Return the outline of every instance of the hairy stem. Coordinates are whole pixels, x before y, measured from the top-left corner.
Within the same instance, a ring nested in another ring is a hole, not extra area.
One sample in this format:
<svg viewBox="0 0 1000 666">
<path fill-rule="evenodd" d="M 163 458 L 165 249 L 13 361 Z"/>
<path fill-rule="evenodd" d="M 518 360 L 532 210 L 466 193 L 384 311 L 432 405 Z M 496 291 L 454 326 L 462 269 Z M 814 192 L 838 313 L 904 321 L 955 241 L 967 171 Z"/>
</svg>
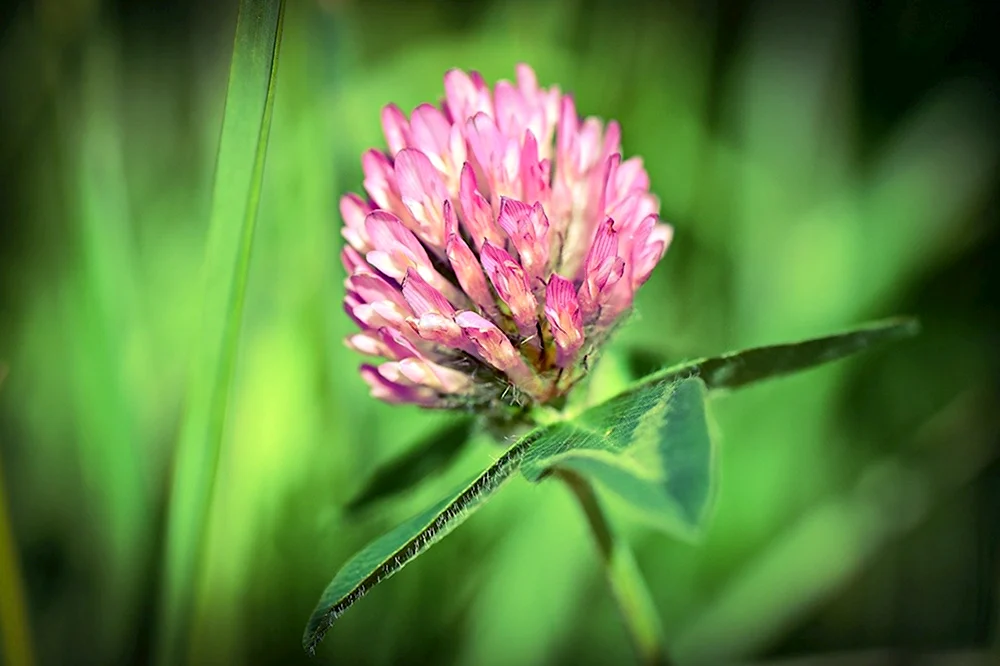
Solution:
<svg viewBox="0 0 1000 666">
<path fill-rule="evenodd" d="M 566 470 L 557 470 L 553 472 L 568 485 L 581 505 L 596 541 L 610 587 L 619 609 L 621 616 L 635 648 L 639 663 L 645 666 L 668 666 L 672 664 L 665 647 L 661 621 L 631 550 L 625 541 L 615 536 L 590 484 L 576 473 Z"/>
</svg>

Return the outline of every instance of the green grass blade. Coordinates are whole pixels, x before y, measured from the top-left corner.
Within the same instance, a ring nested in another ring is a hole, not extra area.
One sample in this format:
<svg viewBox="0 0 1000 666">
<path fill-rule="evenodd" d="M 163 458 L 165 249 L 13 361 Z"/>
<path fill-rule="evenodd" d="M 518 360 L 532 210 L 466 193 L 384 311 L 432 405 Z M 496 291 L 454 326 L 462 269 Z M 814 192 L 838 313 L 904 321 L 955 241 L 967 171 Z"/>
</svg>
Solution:
<svg viewBox="0 0 1000 666">
<path fill-rule="evenodd" d="M 241 0 L 239 10 L 216 168 L 209 233 L 204 268 L 203 316 L 201 334 L 195 353 L 174 467 L 167 530 L 164 584 L 156 658 L 164 666 L 180 663 L 189 630 L 207 522 L 212 500 L 240 334 L 246 287 L 273 106 L 284 6 L 284 0 Z"/>
<path fill-rule="evenodd" d="M 625 392 L 630 393 L 638 391 L 651 384 L 669 384 L 685 377 L 699 376 L 710 390 L 734 389 L 756 382 L 805 370 L 815 366 L 842 359 L 878 345 L 916 335 L 919 331 L 919 323 L 913 318 L 894 318 L 869 324 L 847 332 L 793 343 L 766 346 L 731 352 L 717 357 L 688 361 L 645 377 Z"/>
<path fill-rule="evenodd" d="M 13 531 L 7 508 L 2 459 L 0 457 L 0 579 L 3 583 L 0 587 L 0 662 L 12 666 L 30 666 L 35 662 L 30 636 L 26 603 Z M 0 363 L 0 389 L 7 373 L 7 367 Z"/>
<path fill-rule="evenodd" d="M 303 647 L 310 654 L 314 654 L 316 647 L 334 621 L 376 585 L 397 572 L 460 524 L 477 509 L 517 470 L 524 455 L 548 430 L 536 430 L 524 437 L 505 452 L 495 463 L 475 478 L 434 506 L 400 525 L 365 547 L 341 568 L 323 593 L 307 625 L 303 638 Z"/>
</svg>

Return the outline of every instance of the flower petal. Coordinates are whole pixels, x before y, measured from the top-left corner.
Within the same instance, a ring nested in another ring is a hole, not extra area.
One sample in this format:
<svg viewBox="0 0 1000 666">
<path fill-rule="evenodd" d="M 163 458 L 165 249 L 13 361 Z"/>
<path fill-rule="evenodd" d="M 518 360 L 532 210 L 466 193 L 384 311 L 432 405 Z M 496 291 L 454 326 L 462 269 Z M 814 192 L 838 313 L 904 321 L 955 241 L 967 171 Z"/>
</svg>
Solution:
<svg viewBox="0 0 1000 666">
<path fill-rule="evenodd" d="M 509 308 L 520 333 L 525 336 L 533 336 L 537 330 L 537 302 L 532 293 L 528 279 L 522 267 L 504 250 L 486 242 L 481 249 L 481 261 L 484 269 L 499 296 Z"/>
<path fill-rule="evenodd" d="M 505 334 L 491 322 L 471 311 L 463 311 L 456 316 L 455 321 L 462 329 L 466 337 L 472 342 L 479 357 L 495 368 L 503 372 L 516 384 L 531 394 L 539 389 L 539 381 Z"/>
<path fill-rule="evenodd" d="M 495 245 L 503 246 L 504 241 L 503 235 L 494 222 L 494 216 L 490 204 L 477 188 L 476 179 L 473 167 L 468 163 L 464 164 L 461 175 L 459 198 L 464 225 L 476 250 L 479 251 L 483 243 L 488 240 Z"/>
<path fill-rule="evenodd" d="M 442 215 L 442 205 L 448 198 L 448 193 L 439 171 L 421 150 L 408 148 L 397 153 L 394 163 L 394 174 L 399 190 L 402 203 L 410 213 L 415 224 L 412 228 L 420 237 L 435 247 L 444 247 L 444 223 Z"/>
<path fill-rule="evenodd" d="M 444 85 L 446 98 L 445 105 L 449 113 L 451 121 L 455 123 L 461 123 L 480 112 L 493 115 L 493 105 L 490 90 L 478 72 L 472 72 L 468 74 L 458 69 L 452 69 L 445 74 Z"/>
<path fill-rule="evenodd" d="M 427 386 L 440 393 L 457 393 L 464 392 L 470 389 L 472 383 L 470 378 L 462 373 L 421 358 L 411 357 L 398 362 L 399 371 L 403 376 L 414 384 Z"/>
<path fill-rule="evenodd" d="M 383 130 L 389 149 L 389 154 L 394 155 L 411 144 L 410 127 L 405 115 L 397 105 L 389 104 L 382 108 L 381 117 Z"/>
<path fill-rule="evenodd" d="M 625 262 L 618 255 L 619 236 L 612 219 L 608 218 L 597 231 L 585 262 L 583 280 L 578 293 L 579 300 L 584 322 L 590 322 L 597 313 L 611 289 L 624 276 Z"/>
<path fill-rule="evenodd" d="M 361 378 L 369 385 L 371 396 L 387 402 L 401 404 L 416 404 L 429 407 L 434 406 L 440 402 L 436 392 L 432 389 L 425 387 L 408 386 L 386 379 L 375 366 L 368 364 L 363 364 L 360 369 Z"/>
<path fill-rule="evenodd" d="M 360 252 L 366 252 L 371 249 L 370 243 L 364 227 L 365 217 L 370 213 L 372 209 L 369 203 L 357 195 L 352 193 L 342 197 L 340 201 L 340 210 L 344 225 L 341 230 L 342 235 L 353 248 Z"/>
<path fill-rule="evenodd" d="M 419 317 L 427 313 L 433 313 L 451 317 L 455 314 L 455 309 L 449 301 L 436 289 L 429 284 L 412 268 L 407 271 L 402 283 L 402 295 L 408 305 L 415 315 Z"/>
<path fill-rule="evenodd" d="M 554 273 L 548 282 L 545 299 L 545 314 L 550 326 L 556 346 L 557 352 L 556 364 L 561 367 L 571 366 L 584 341 L 583 320 L 577 294 L 571 281 Z"/>
</svg>

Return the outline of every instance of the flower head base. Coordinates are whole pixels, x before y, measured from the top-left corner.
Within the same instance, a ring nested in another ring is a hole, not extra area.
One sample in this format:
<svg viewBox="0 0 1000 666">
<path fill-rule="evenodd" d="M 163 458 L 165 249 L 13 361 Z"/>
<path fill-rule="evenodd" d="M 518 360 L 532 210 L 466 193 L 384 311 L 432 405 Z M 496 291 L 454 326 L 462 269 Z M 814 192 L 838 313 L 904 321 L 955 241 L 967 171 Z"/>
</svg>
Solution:
<svg viewBox="0 0 1000 666">
<path fill-rule="evenodd" d="M 658 200 L 648 192 L 649 180 L 639 157 L 621 161 L 619 125 L 578 117 L 572 98 L 556 89 L 540 89 L 531 67 L 519 65 L 516 84 L 501 80 L 491 91 L 478 74 L 452 70 L 445 75 L 445 100 L 440 108 L 424 103 L 408 117 L 392 104 L 381 115 L 389 152 L 370 150 L 362 158 L 368 200 L 350 193 L 341 200 L 345 246 L 342 257 L 347 272 L 345 308 L 362 330 L 346 340 L 359 353 L 387 359 L 379 365 L 363 365 L 361 373 L 376 398 L 431 407 L 476 406 L 494 410 L 510 404 L 546 403 L 567 393 L 585 372 L 587 361 L 606 339 L 616 321 L 631 308 L 636 289 L 645 282 L 670 243 L 672 228 L 658 221 Z"/>
</svg>

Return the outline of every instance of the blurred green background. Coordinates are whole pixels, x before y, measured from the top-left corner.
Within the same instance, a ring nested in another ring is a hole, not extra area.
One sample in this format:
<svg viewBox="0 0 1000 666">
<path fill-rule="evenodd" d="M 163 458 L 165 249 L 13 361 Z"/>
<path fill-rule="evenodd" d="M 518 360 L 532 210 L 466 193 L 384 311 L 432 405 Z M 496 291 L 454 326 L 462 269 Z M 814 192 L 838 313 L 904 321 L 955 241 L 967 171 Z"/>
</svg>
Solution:
<svg viewBox="0 0 1000 666">
<path fill-rule="evenodd" d="M 826 654 L 830 663 L 895 663 L 901 653 L 942 653 L 989 664 L 1000 639 L 1000 493 L 998 376 L 997 78 L 993 8 L 986 2 L 620 2 L 585 0 L 517 2 L 292 0 L 287 8 L 274 115 L 238 357 L 197 593 L 200 605 L 192 663 L 307 664 L 298 641 L 323 585 L 354 551 L 499 455 L 495 444 L 477 439 L 450 469 L 411 494 L 350 519 L 341 509 L 374 469 L 447 420 L 447 415 L 383 405 L 370 398 L 355 371 L 360 359 L 340 343 L 352 326 L 342 311 L 338 197 L 361 188 L 361 151 L 382 144 L 378 110 L 390 100 L 406 109 L 442 97 L 442 74 L 451 66 L 480 70 L 488 81 L 512 77 L 515 62 L 532 63 L 541 81 L 574 92 L 581 112 L 621 121 L 626 153 L 643 155 L 665 218 L 677 227 L 674 245 L 638 298 L 638 315 L 615 341 L 677 359 L 833 332 L 866 320 L 904 312 L 921 317 L 925 332 L 915 341 L 713 400 L 723 473 L 716 514 L 703 544 L 682 544 L 624 523 L 656 599 L 675 658 L 682 664 L 769 662 Z M 35 664 L 148 664 L 155 640 L 171 469 L 201 312 L 199 283 L 237 3 L 35 0 L 5 8 L 0 59 L 3 233 L 0 292 L 0 488 L 3 549 L 17 557 L 0 584 L 8 611 L 22 590 Z M 343 616 L 320 648 L 320 664 L 628 664 L 630 650 L 580 515 L 562 486 L 516 481 L 464 526 Z M 31 663 L 7 653 L 2 664 Z"/>
</svg>

